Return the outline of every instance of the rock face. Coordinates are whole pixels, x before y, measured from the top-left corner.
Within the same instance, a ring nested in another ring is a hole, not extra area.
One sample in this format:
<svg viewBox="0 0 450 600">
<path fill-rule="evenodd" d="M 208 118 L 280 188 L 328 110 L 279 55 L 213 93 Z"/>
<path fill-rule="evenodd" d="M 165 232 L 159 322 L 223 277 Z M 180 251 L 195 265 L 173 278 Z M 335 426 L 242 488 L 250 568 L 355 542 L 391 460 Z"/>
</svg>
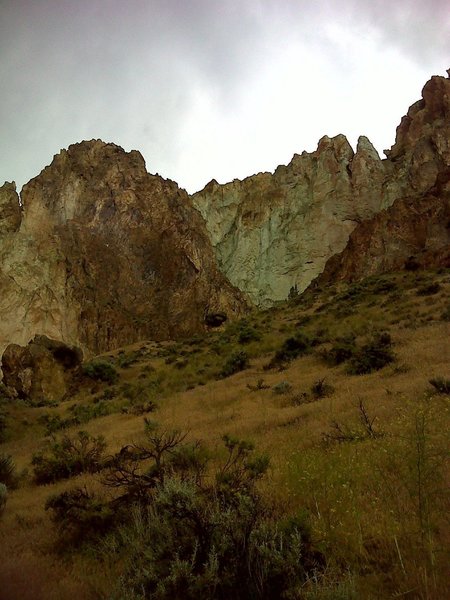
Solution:
<svg viewBox="0 0 450 600">
<path fill-rule="evenodd" d="M 355 153 L 343 135 L 321 138 L 316 152 L 295 155 L 289 165 L 224 185 L 213 181 L 191 198 L 172 181 L 148 174 L 141 154 L 96 140 L 73 145 L 54 157 L 53 163 L 23 188 L 20 202 L 13 183 L 0 187 L 0 353 L 10 343 L 25 345 L 34 334 L 43 334 L 96 353 L 146 338 L 161 339 L 181 337 L 215 326 L 247 310 L 245 297 L 262 306 L 287 297 L 292 287 L 302 292 L 325 268 L 324 278 L 353 278 L 402 266 L 411 255 L 425 265 L 445 264 L 448 256 L 448 210 L 450 155 L 450 79 L 433 76 L 423 89 L 422 98 L 412 106 L 399 125 L 395 144 L 382 161 L 367 138 L 360 137 Z"/>
<path fill-rule="evenodd" d="M 4 234 L 16 232 L 19 228 L 21 223 L 21 210 L 15 184 L 6 182 L 3 186 L 0 187 L 0 237 L 4 235 Z"/>
<path fill-rule="evenodd" d="M 412 264 L 423 268 L 450 267 L 450 78 L 433 77 L 423 88 L 423 99 L 412 106 L 397 128 L 396 142 L 390 151 L 386 151 L 389 162 L 394 164 L 399 191 L 406 190 L 406 194 L 395 200 L 391 207 L 356 227 L 344 251 L 330 258 L 323 273 L 317 279 L 318 284 L 339 280 L 355 281 L 364 277 L 406 267 Z M 389 183 L 394 190 L 394 181 L 390 179 Z"/>
<path fill-rule="evenodd" d="M 264 173 L 223 185 L 213 181 L 193 197 L 194 204 L 203 215 L 221 268 L 233 284 L 248 294 L 256 304 L 262 305 L 286 298 L 291 287 L 296 285 L 300 292 L 323 270 L 328 259 L 344 249 L 351 233 L 360 222 L 369 219 L 401 198 L 409 197 L 412 206 L 429 193 L 449 164 L 450 124 L 449 114 L 450 80 L 442 77 L 433 77 L 423 88 L 423 98 L 412 106 L 398 128 L 396 142 L 390 151 L 386 151 L 387 159 L 382 161 L 367 138 L 360 137 L 355 154 L 344 136 L 322 138 L 315 153 L 295 155 L 289 165 L 277 168 L 274 174 Z"/>
<path fill-rule="evenodd" d="M 95 140 L 73 145 L 54 157 L 53 163 L 22 189 L 23 215 L 14 191 L 7 185 L 1 197 L 0 210 L 7 215 L 0 223 L 2 234 L 0 238 L 0 351 L 10 342 L 25 344 L 36 332 L 80 346 L 93 354 L 145 338 L 162 339 L 193 334 L 205 328 L 205 318 L 209 313 L 222 312 L 231 318 L 245 310 L 246 304 L 240 292 L 233 288 L 218 269 L 203 221 L 185 192 L 172 182 L 147 173 L 142 155 L 135 151 L 128 153 L 116 145 Z M 17 231 L 17 214 L 11 206 L 19 209 L 21 224 Z"/>
<path fill-rule="evenodd" d="M 11 343 L 6 349 L 2 358 L 3 382 L 16 395 L 20 398 L 37 402 L 48 401 L 61 401 L 69 390 L 74 377 L 79 369 L 84 355 L 79 348 L 68 346 L 64 343 L 49 339 L 45 336 L 37 336 L 25 347 Z"/>
<path fill-rule="evenodd" d="M 340 280 L 357 281 L 365 277 L 405 268 L 423 268 L 450 267 L 450 168 L 445 181 L 440 181 L 425 195 L 419 198 L 409 197 L 396 200 L 390 208 L 381 212 L 369 220 L 358 225 L 352 233 L 344 251 L 330 258 L 323 272 L 311 285 L 319 285 Z"/>
</svg>

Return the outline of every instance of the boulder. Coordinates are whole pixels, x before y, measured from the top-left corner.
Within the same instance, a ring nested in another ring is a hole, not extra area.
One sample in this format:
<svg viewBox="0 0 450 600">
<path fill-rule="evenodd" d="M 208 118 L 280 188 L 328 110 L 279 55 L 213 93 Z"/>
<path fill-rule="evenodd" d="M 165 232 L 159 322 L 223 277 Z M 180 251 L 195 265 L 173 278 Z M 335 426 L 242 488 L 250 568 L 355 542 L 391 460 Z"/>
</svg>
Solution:
<svg viewBox="0 0 450 600">
<path fill-rule="evenodd" d="M 8 345 L 3 354 L 2 361 L 3 382 L 17 397 L 38 403 L 60 401 L 67 395 L 73 382 L 79 371 L 83 358 L 82 352 L 78 347 L 69 346 L 62 342 L 40 335 L 35 337 L 25 346 L 14 344 Z"/>
</svg>

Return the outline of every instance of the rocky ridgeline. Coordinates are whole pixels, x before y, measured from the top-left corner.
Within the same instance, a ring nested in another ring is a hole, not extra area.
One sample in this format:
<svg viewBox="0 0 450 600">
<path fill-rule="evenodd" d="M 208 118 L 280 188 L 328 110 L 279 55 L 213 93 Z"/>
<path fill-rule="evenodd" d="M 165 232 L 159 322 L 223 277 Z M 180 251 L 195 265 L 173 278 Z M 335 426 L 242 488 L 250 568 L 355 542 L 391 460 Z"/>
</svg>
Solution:
<svg viewBox="0 0 450 600">
<path fill-rule="evenodd" d="M 96 140 L 72 145 L 55 156 L 52 164 L 22 188 L 21 205 L 13 184 L 5 184 L 0 191 L 0 353 L 10 343 L 26 345 L 35 334 L 45 334 L 94 354 L 143 339 L 177 338 L 202 331 L 210 323 L 241 315 L 247 308 L 246 298 L 261 306 L 286 298 L 294 285 L 300 292 L 323 272 L 322 281 L 352 279 L 402 266 L 412 256 L 426 267 L 447 264 L 449 255 L 450 79 L 435 76 L 423 87 L 423 98 L 412 106 L 399 125 L 395 144 L 382 161 L 368 139 L 361 136 L 355 153 L 343 135 L 322 138 L 315 152 L 295 155 L 289 165 L 278 167 L 273 174 L 263 173 L 221 186 L 214 180 L 191 198 L 173 182 L 147 173 L 141 153 Z"/>
<path fill-rule="evenodd" d="M 380 214 L 379 223 L 390 222 L 390 229 L 384 229 L 389 242 L 396 231 L 400 238 L 402 229 L 411 229 L 407 237 L 414 238 L 414 227 L 406 222 L 415 219 L 415 206 L 422 216 L 421 237 L 427 217 L 426 205 L 433 198 L 435 203 L 444 202 L 442 183 L 449 167 L 450 121 L 449 113 L 450 79 L 435 76 L 424 86 L 422 99 L 411 107 L 399 126 L 394 146 L 386 152 L 387 159 L 381 160 L 368 138 L 360 137 L 355 154 L 344 135 L 322 138 L 315 152 L 295 155 L 289 165 L 276 168 L 274 174 L 264 173 L 223 185 L 213 181 L 193 197 L 194 203 L 205 219 L 220 267 L 232 283 L 248 294 L 254 303 L 263 305 L 286 298 L 293 285 L 301 292 L 324 269 L 328 259 L 344 250 L 351 234 L 360 223 Z M 379 264 L 402 264 L 407 256 L 417 251 L 415 241 L 402 244 L 390 243 L 378 252 L 385 253 L 386 263 L 378 259 Z M 374 268 L 366 251 L 363 236 L 358 236 L 355 258 L 361 260 L 360 274 Z M 449 237 L 441 234 L 430 233 L 432 246 L 449 244 Z M 400 200 L 408 198 L 402 210 L 383 212 Z M 395 214 L 399 220 L 394 227 L 391 221 Z"/>
<path fill-rule="evenodd" d="M 386 152 L 389 162 L 394 164 L 400 178 L 405 182 L 403 195 L 399 195 L 388 209 L 375 214 L 372 218 L 360 224 L 354 229 L 344 250 L 330 258 L 315 284 L 322 284 L 338 280 L 355 281 L 368 276 L 403 268 L 419 268 L 450 267 L 450 79 L 434 77 L 424 86 L 422 99 L 411 107 L 398 128 L 396 142 L 390 151 Z"/>
</svg>

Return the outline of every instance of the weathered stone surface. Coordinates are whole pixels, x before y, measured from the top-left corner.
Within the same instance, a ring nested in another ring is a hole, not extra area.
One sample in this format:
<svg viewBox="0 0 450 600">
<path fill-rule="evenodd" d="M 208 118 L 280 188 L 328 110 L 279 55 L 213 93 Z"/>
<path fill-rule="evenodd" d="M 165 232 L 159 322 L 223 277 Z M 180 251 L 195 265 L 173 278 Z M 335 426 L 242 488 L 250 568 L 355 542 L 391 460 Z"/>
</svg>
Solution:
<svg viewBox="0 0 450 600">
<path fill-rule="evenodd" d="M 59 341 L 52 340 L 45 336 L 36 336 L 25 346 L 11 344 L 5 349 L 2 358 L 3 381 L 7 388 L 12 389 L 14 394 L 21 398 L 37 402 L 48 401 L 60 401 L 66 396 L 82 362 L 83 356 L 82 351 L 76 347 L 71 347 Z"/>
<path fill-rule="evenodd" d="M 412 106 L 397 129 L 396 142 L 390 151 L 385 151 L 397 180 L 388 180 L 391 189 L 400 194 L 405 189 L 407 194 L 398 197 L 389 208 L 356 227 L 344 251 L 329 259 L 323 274 L 316 279 L 318 284 L 336 280 L 354 281 L 367 276 L 402 268 L 410 261 L 423 268 L 450 267 L 450 79 L 433 76 L 423 89 L 423 99 Z"/>
<path fill-rule="evenodd" d="M 22 199 L 24 207 L 22 225 L 16 234 L 7 236 L 0 244 L 0 315 L 0 351 L 10 342 L 23 344 L 37 332 L 74 344 L 95 353 L 146 338 L 162 339 L 192 334 L 205 328 L 205 316 L 212 312 L 224 312 L 231 318 L 241 313 L 246 305 L 240 292 L 232 287 L 218 269 L 203 221 L 184 190 L 179 189 L 175 183 L 147 173 L 142 155 L 135 151 L 128 153 L 116 145 L 95 140 L 73 145 L 54 157 L 53 163 L 22 189 Z"/>
<path fill-rule="evenodd" d="M 312 283 L 319 285 L 340 280 L 355 281 L 374 275 L 405 268 L 413 262 L 418 268 L 427 268 L 450 267 L 450 193 L 436 193 L 432 192 L 420 198 L 407 198 L 396 200 L 391 207 L 357 226 L 350 236 L 349 242 L 343 252 L 328 259 L 324 272 Z"/>
<path fill-rule="evenodd" d="M 327 259 L 344 249 L 351 233 L 358 224 L 390 206 L 398 199 L 408 197 L 420 200 L 436 183 L 438 177 L 449 164 L 450 124 L 449 112 L 450 80 L 434 76 L 424 87 L 422 99 L 411 107 L 398 128 L 396 143 L 387 153 L 388 159 L 382 160 L 367 138 L 360 137 L 355 154 L 344 136 L 322 138 L 315 153 L 295 155 L 289 165 L 280 167 L 273 174 L 265 173 L 223 185 L 213 181 L 193 197 L 194 203 L 204 217 L 220 266 L 231 282 L 248 294 L 255 303 L 262 305 L 286 298 L 291 287 L 296 285 L 300 292 L 324 269 Z"/>
<path fill-rule="evenodd" d="M 0 237 L 4 234 L 16 232 L 19 228 L 21 223 L 21 210 L 19 202 L 19 199 L 14 182 L 12 183 L 5 182 L 5 184 L 0 187 Z"/>
<path fill-rule="evenodd" d="M 425 265 L 445 260 L 448 171 L 450 164 L 450 79 L 435 76 L 424 86 L 422 99 L 411 107 L 397 129 L 396 142 L 383 161 L 366 137 L 360 137 L 355 153 L 344 136 L 322 137 L 315 152 L 295 155 L 289 165 L 221 186 L 214 180 L 191 198 L 173 182 L 148 174 L 140 152 L 125 153 L 120 147 L 97 140 L 75 144 L 54 157 L 53 163 L 22 189 L 22 210 L 13 183 L 0 187 L 0 353 L 9 343 L 24 344 L 37 332 L 96 353 L 146 338 L 162 339 L 190 335 L 211 326 L 211 315 L 238 316 L 247 306 L 238 288 L 255 303 L 262 306 L 287 297 L 292 286 L 302 292 L 324 269 L 329 258 L 343 251 L 354 229 L 353 246 L 333 271 L 336 277 L 355 277 L 399 265 L 411 255 L 419 254 Z"/>
<path fill-rule="evenodd" d="M 295 155 L 287 167 L 278 167 L 274 174 L 262 173 L 241 181 L 237 180 L 222 186 L 213 181 L 193 197 L 195 204 L 204 217 L 220 265 L 227 277 L 257 304 L 261 305 L 287 298 L 291 286 L 297 285 L 300 290 L 305 288 L 314 276 L 323 269 L 326 259 L 333 253 L 342 249 L 356 223 L 381 209 L 379 173 L 382 169 L 380 159 L 368 140 L 361 138 L 356 155 L 345 137 L 341 135 L 331 139 L 326 136 L 320 140 L 316 153 Z M 370 171 L 375 182 L 370 186 L 366 175 Z"/>
</svg>

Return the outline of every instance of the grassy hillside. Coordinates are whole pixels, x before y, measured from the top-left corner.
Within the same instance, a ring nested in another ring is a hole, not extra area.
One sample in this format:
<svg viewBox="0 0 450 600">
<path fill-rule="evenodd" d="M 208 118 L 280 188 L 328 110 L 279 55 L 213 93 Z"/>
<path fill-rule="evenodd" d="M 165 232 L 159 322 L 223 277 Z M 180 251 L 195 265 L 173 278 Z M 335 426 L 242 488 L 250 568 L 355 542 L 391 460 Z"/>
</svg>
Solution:
<svg viewBox="0 0 450 600">
<path fill-rule="evenodd" d="M 93 471 L 66 478 L 54 456 L 63 454 L 60 443 L 52 459 L 49 446 L 64 438 L 75 440 L 78 431 L 105 438 L 104 456 L 111 455 L 129 443 L 142 447 L 152 437 L 175 430 L 187 433 L 181 445 L 198 440 L 209 457 L 202 474 L 202 489 L 217 489 L 214 478 L 228 459 L 223 434 L 254 443 L 255 452 L 245 445 L 244 477 L 255 477 L 246 489 L 252 498 L 262 498 L 268 508 L 263 517 L 273 525 L 279 550 L 283 522 L 294 519 L 302 533 L 302 552 L 296 554 L 299 563 L 315 556 L 315 568 L 308 568 L 283 597 L 317 599 L 378 598 L 443 599 L 448 597 L 450 533 L 449 527 L 450 335 L 450 272 L 435 272 L 404 272 L 306 293 L 272 309 L 252 313 L 247 319 L 183 342 L 145 342 L 91 360 L 71 397 L 58 405 L 33 406 L 7 397 L 2 391 L 0 424 L 0 457 L 11 456 L 16 469 L 8 481 L 8 496 L 0 520 L 0 599 L 139 598 L 130 592 L 137 580 L 136 565 L 146 553 L 139 549 L 146 520 L 115 502 L 123 489 L 105 485 L 104 457 L 100 457 Z M 53 509 L 45 510 L 47 498 L 78 487 L 99 499 L 91 532 L 81 511 L 69 526 Z M 265 454 L 271 459 L 267 471 L 251 471 L 250 455 Z M 277 598 L 276 592 L 260 591 L 252 597 Z M 200 591 L 197 598 L 222 597 Z M 118 577 L 129 577 L 121 589 Z"/>
</svg>

